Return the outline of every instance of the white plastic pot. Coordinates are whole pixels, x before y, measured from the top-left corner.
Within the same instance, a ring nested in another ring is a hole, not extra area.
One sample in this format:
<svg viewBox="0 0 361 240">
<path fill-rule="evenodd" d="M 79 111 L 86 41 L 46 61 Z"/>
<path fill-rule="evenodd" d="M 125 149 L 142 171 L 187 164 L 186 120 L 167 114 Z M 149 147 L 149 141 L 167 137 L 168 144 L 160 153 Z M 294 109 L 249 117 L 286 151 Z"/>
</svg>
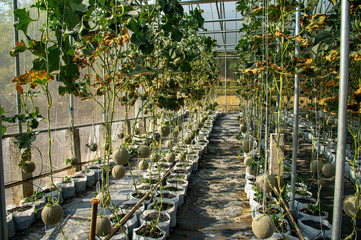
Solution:
<svg viewBox="0 0 361 240">
<path fill-rule="evenodd" d="M 176 208 L 177 210 L 175 203 L 173 201 L 166 199 L 164 199 L 163 202 L 166 203 L 173 205 L 171 208 L 163 211 L 161 212 L 167 212 L 169 214 L 170 218 L 170 227 L 175 227 L 176 225 Z M 153 205 L 154 207 L 155 202 L 148 204 L 147 210 L 153 210 L 152 207 Z M 155 208 L 154 210 L 156 210 Z"/>
<path fill-rule="evenodd" d="M 75 175 L 71 177 L 74 183 L 75 187 L 75 192 L 81 192 L 85 190 L 87 186 L 87 176 L 84 174 L 79 173 L 75 174 Z"/>
<path fill-rule="evenodd" d="M 138 228 L 133 230 L 133 240 L 165 240 L 166 238 L 166 232 L 164 231 L 159 227 L 159 230 L 163 233 L 162 237 L 158 238 L 152 238 L 144 237 L 140 235 L 137 234 L 137 231 L 143 227 L 143 225 Z M 146 221 L 144 224 L 145 225 L 147 225 Z"/>
<path fill-rule="evenodd" d="M 167 212 L 161 211 L 160 215 L 161 214 L 164 215 L 169 219 L 166 221 L 162 222 L 158 222 L 158 227 L 165 232 L 165 236 L 169 236 L 170 222 L 171 217 L 170 216 Z M 142 227 L 143 224 L 147 224 L 151 223 L 147 221 L 144 219 L 150 214 L 154 214 L 155 212 L 158 216 L 159 211 L 155 210 L 146 210 L 141 214 L 140 219 L 140 223 Z M 136 231 L 136 229 L 134 229 L 133 232 L 133 239 L 136 239 L 134 238 L 136 234 L 134 234 Z M 155 220 L 157 219 L 153 219 L 151 220 Z"/>
</svg>

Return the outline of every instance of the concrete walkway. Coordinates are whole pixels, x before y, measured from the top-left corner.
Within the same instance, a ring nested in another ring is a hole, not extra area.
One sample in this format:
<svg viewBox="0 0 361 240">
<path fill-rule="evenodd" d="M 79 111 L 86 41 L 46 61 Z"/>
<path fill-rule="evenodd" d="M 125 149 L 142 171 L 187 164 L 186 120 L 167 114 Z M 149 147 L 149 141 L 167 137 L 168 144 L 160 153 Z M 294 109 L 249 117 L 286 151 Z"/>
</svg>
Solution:
<svg viewBox="0 0 361 240">
<path fill-rule="evenodd" d="M 216 121 L 211 135 L 209 140 L 208 153 L 203 157 L 198 171 L 192 174 L 185 203 L 177 213 L 177 226 L 171 232 L 170 239 L 256 239 L 253 235 L 251 228 L 251 223 L 252 219 L 247 199 L 244 192 L 245 178 L 245 169 L 242 162 L 238 159 L 240 143 L 235 137 L 239 131 L 239 124 L 237 118 L 238 114 L 224 114 Z"/>
</svg>

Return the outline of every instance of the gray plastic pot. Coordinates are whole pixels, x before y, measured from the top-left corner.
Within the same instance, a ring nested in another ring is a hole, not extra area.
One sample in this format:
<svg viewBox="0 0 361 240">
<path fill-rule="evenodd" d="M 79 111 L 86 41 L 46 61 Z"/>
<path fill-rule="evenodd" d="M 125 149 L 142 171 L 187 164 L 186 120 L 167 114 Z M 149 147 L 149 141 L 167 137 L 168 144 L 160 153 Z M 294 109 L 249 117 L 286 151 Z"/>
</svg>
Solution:
<svg viewBox="0 0 361 240">
<path fill-rule="evenodd" d="M 46 205 L 47 201 L 45 198 L 46 197 L 42 197 L 34 202 L 26 202 L 25 199 L 21 200 L 19 205 L 23 206 L 24 205 L 31 203 L 34 204 L 35 217 L 36 219 L 40 219 L 41 217 L 42 210 L 45 205 Z"/>
<path fill-rule="evenodd" d="M 126 221 L 124 225 L 125 228 L 126 226 L 126 232 L 130 240 L 131 238 L 132 240 L 133 229 L 137 228 L 139 226 L 139 222 L 136 214 L 132 214 L 134 215 Z M 119 230 L 117 231 L 119 236 L 115 239 L 123 239 L 124 236 L 126 240 L 126 237 L 123 231 L 121 230 Z M 130 210 L 121 210 L 121 209 L 117 211 L 118 216 L 119 215 L 123 213 L 123 214 L 127 214 Z M 111 219 L 115 216 L 113 213 L 111 216 L 110 214 L 110 219 Z M 116 223 L 112 221 L 114 224 L 115 225 Z M 113 237 L 112 238 L 113 240 Z"/>
<path fill-rule="evenodd" d="M 81 192 L 85 190 L 87 186 L 87 176 L 84 174 L 80 173 L 76 173 L 75 175 L 71 177 L 74 182 L 75 188 L 75 192 Z"/>
<path fill-rule="evenodd" d="M 323 236 L 326 237 L 331 238 L 332 234 L 332 226 L 327 220 L 315 221 L 313 219 L 306 216 L 300 219 L 298 219 L 297 223 L 301 232 L 302 232 L 304 236 L 308 237 L 310 239 L 314 239 L 319 238 Z M 321 230 L 314 227 L 314 223 L 310 225 L 306 224 L 307 219 L 308 220 L 310 220 L 314 222 L 319 222 L 321 227 L 321 223 L 323 227 L 326 227 Z"/>
<path fill-rule="evenodd" d="M 95 184 L 96 180 L 95 172 L 89 169 L 85 169 L 87 170 L 84 170 L 80 173 L 83 174 L 87 177 L 87 187 L 91 187 Z"/>
<path fill-rule="evenodd" d="M 9 205 L 7 208 L 7 212 L 13 214 L 14 223 L 15 223 L 16 230 L 22 230 L 26 229 L 31 226 L 31 224 L 35 222 L 35 219 L 34 206 L 32 203 L 28 203 L 21 206 L 15 205 Z"/>
<path fill-rule="evenodd" d="M 71 178 L 69 182 L 58 182 L 55 184 L 57 187 L 62 189 L 62 195 L 64 200 L 75 197 L 75 184 L 73 180 Z"/>
</svg>

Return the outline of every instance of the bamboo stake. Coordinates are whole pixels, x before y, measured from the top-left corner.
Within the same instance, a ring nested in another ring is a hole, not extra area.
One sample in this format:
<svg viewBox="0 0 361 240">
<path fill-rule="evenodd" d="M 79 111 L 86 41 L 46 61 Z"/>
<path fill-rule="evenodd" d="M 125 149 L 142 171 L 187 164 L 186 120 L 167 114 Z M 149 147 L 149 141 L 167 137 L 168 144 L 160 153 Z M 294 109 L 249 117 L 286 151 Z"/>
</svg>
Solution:
<svg viewBox="0 0 361 240">
<path fill-rule="evenodd" d="M 91 224 L 90 231 L 89 240 L 94 240 L 95 238 L 96 222 L 97 218 L 97 214 L 98 204 L 100 203 L 99 199 L 94 198 L 94 199 L 91 200 L 92 205 L 91 218 Z"/>
</svg>

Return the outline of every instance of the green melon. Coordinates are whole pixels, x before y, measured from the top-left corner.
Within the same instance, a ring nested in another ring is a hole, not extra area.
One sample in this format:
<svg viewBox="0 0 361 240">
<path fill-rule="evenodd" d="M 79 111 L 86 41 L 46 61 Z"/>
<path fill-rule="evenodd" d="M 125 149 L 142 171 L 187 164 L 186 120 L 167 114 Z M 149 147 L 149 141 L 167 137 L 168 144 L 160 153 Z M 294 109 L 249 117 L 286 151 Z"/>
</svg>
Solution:
<svg viewBox="0 0 361 240">
<path fill-rule="evenodd" d="M 99 146 L 95 143 L 91 143 L 89 146 L 89 149 L 94 152 L 97 151 L 98 147 Z"/>
<path fill-rule="evenodd" d="M 109 196 L 105 193 L 101 192 L 96 196 L 96 200 L 97 198 L 100 202 L 100 207 L 104 207 L 104 208 L 108 207 L 111 203 L 110 196 Z"/>
<path fill-rule="evenodd" d="M 52 205 L 48 204 L 43 208 L 41 215 L 42 221 L 43 219 L 44 224 L 50 226 L 55 225 L 59 223 L 63 217 L 64 212 L 62 207 L 58 204 L 56 203 Z"/>
<path fill-rule="evenodd" d="M 112 154 L 112 158 L 115 164 L 119 165 L 123 165 L 127 163 L 130 157 L 128 150 L 124 148 L 117 148 Z"/>
<path fill-rule="evenodd" d="M 34 162 L 32 161 L 28 161 L 21 167 L 23 168 L 21 168 L 23 172 L 29 174 L 35 171 L 35 167 L 36 167 Z"/>
<path fill-rule="evenodd" d="M 117 165 L 113 167 L 112 172 L 112 176 L 116 179 L 120 179 L 124 177 L 126 172 L 126 170 L 124 166 L 120 165 Z"/>
<path fill-rule="evenodd" d="M 159 127 L 158 130 L 159 133 L 161 137 L 167 137 L 169 135 L 170 131 L 170 127 L 167 125 L 163 125 Z"/>
<path fill-rule="evenodd" d="M 186 159 L 186 154 L 184 152 L 180 152 L 177 156 L 177 159 L 181 162 L 185 161 Z"/>
<path fill-rule="evenodd" d="M 252 230 L 256 237 L 260 238 L 261 239 L 266 239 L 271 237 L 275 231 L 275 228 L 274 223 L 272 219 L 269 215 L 265 215 L 259 214 L 253 219 L 252 224 Z"/>
<path fill-rule="evenodd" d="M 360 208 L 361 198 L 359 198 L 359 204 L 357 204 L 357 197 L 353 195 L 348 195 L 345 199 L 343 203 L 343 209 L 348 216 L 352 218 L 356 216 L 358 213 L 357 218 L 359 218 L 361 217 Z"/>
<path fill-rule="evenodd" d="M 243 149 L 245 153 L 247 153 L 251 151 L 253 147 L 253 142 L 249 139 L 245 139 L 242 144 Z"/>
<path fill-rule="evenodd" d="M 166 154 L 165 160 L 170 163 L 174 162 L 175 160 L 175 156 L 174 152 L 170 152 Z"/>
<path fill-rule="evenodd" d="M 109 219 L 105 217 L 99 215 L 96 221 L 96 227 L 95 234 L 98 236 L 105 236 L 109 233 L 111 232 L 111 223 Z"/>
<path fill-rule="evenodd" d="M 188 135 L 184 137 L 184 143 L 188 145 L 192 143 L 192 139 L 191 135 Z"/>
<path fill-rule="evenodd" d="M 313 174 L 321 173 L 322 169 L 322 162 L 318 160 L 313 160 L 310 165 L 310 170 L 311 170 Z"/>
<path fill-rule="evenodd" d="M 266 175 L 264 174 L 259 176 L 256 179 L 256 186 L 259 191 L 263 193 L 265 189 L 266 194 L 267 193 L 270 193 L 275 185 L 275 180 L 273 176 L 271 175 Z M 266 177 L 267 176 L 268 179 L 265 179 Z M 266 180 L 266 183 L 263 182 Z M 265 186 L 266 188 L 263 187 Z"/>
<path fill-rule="evenodd" d="M 166 147 L 170 149 L 173 147 L 173 144 L 171 140 L 167 140 L 169 141 L 166 141 Z"/>
<path fill-rule="evenodd" d="M 150 160 L 151 162 L 155 162 L 159 161 L 159 154 L 157 153 L 152 153 L 150 156 Z"/>
<path fill-rule="evenodd" d="M 240 131 L 243 133 L 247 132 L 246 131 L 246 126 L 242 124 L 240 126 Z"/>
<path fill-rule="evenodd" d="M 145 160 L 141 160 L 138 165 L 138 168 L 141 170 L 147 170 L 149 166 L 149 163 Z"/>
<path fill-rule="evenodd" d="M 322 169 L 322 173 L 326 178 L 330 178 L 334 176 L 335 176 L 335 171 L 336 169 L 334 164 L 330 163 L 327 163 L 323 165 Z"/>
<path fill-rule="evenodd" d="M 75 156 L 73 156 L 70 160 L 70 162 L 71 166 L 75 166 L 79 164 L 80 163 L 78 158 Z"/>
<path fill-rule="evenodd" d="M 150 153 L 150 148 L 147 146 L 143 146 L 145 145 L 141 146 L 138 149 L 138 153 L 139 157 L 144 158 L 145 158 L 149 157 Z"/>
</svg>

